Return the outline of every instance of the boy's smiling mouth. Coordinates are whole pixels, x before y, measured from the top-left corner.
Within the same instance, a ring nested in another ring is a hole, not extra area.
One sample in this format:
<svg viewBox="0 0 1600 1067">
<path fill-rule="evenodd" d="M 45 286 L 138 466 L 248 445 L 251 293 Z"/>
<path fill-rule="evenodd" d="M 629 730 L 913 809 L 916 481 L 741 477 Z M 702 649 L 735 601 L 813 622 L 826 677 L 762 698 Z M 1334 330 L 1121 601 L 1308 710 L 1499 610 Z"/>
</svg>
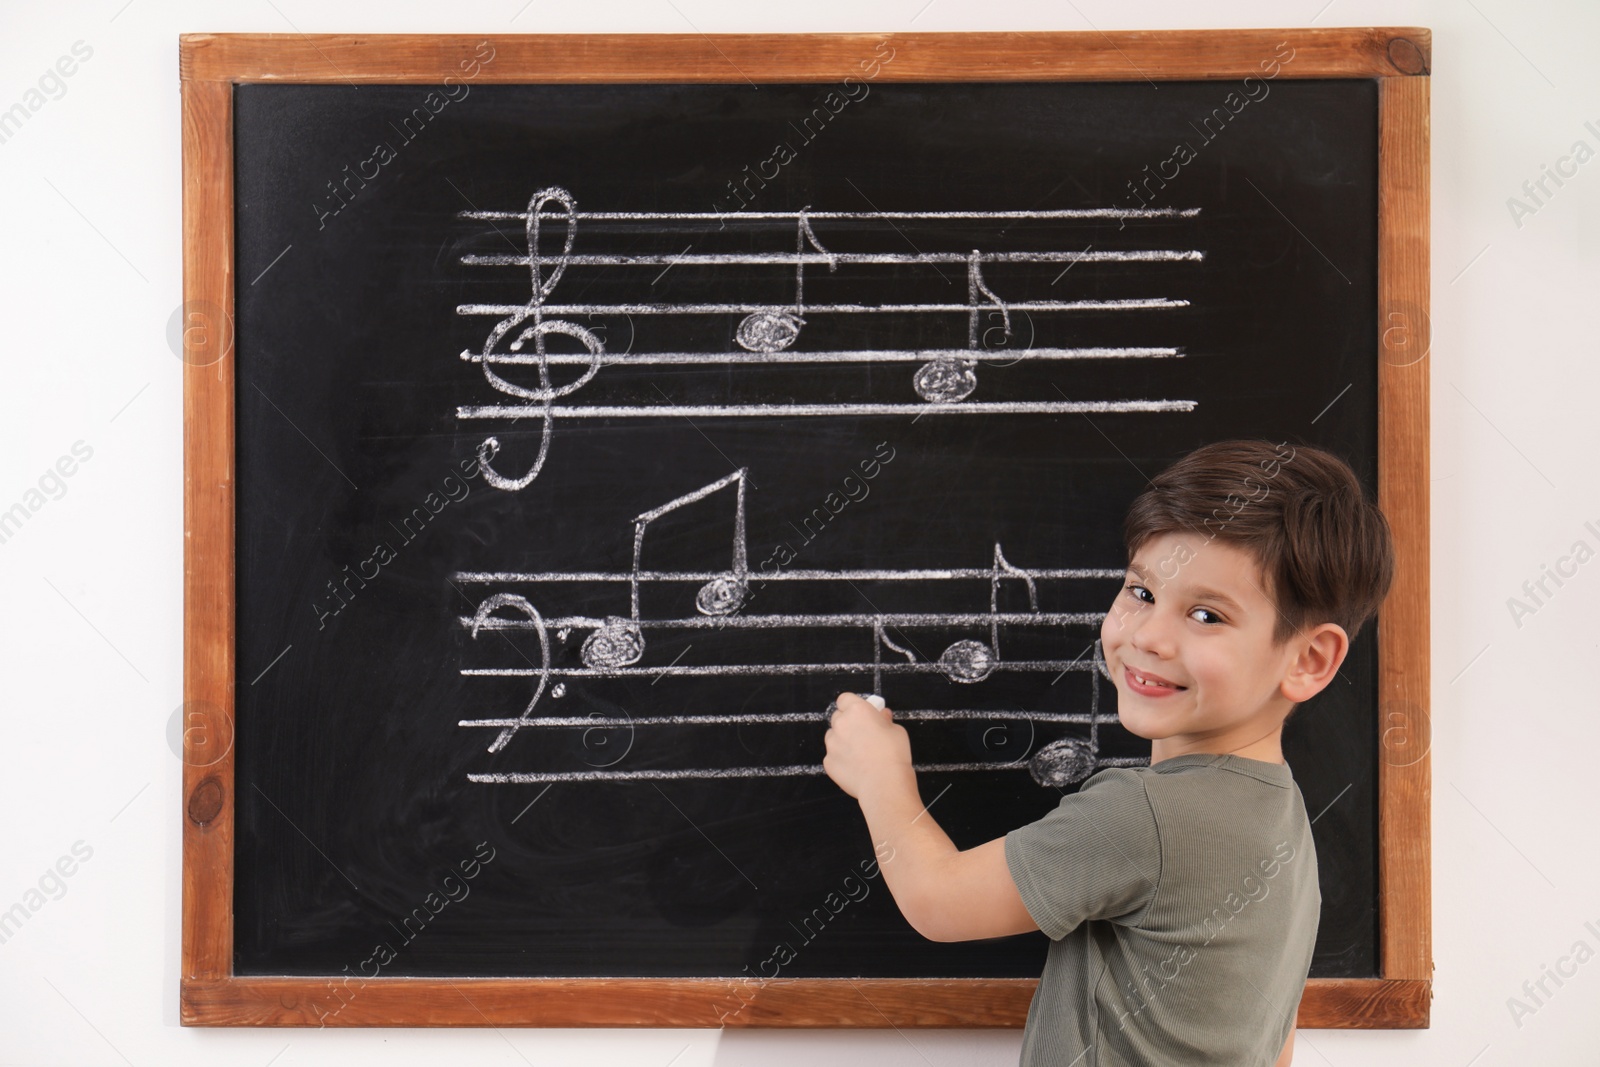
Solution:
<svg viewBox="0 0 1600 1067">
<path fill-rule="evenodd" d="M 1179 686 L 1153 673 L 1139 670 L 1125 666 L 1124 671 L 1129 687 L 1136 693 L 1153 696 L 1164 695 L 1184 691 L 1186 687 Z"/>
</svg>

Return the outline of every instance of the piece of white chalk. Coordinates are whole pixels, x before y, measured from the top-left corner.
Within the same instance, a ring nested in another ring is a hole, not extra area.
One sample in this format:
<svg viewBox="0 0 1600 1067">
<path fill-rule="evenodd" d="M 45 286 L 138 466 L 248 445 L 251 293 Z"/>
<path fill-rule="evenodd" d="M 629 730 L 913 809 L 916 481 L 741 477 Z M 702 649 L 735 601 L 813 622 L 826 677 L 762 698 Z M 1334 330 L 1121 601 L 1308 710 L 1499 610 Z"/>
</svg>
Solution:
<svg viewBox="0 0 1600 1067">
<path fill-rule="evenodd" d="M 886 707 L 886 703 L 883 697 L 875 694 L 869 694 L 865 696 L 866 701 L 870 703 L 881 711 Z"/>
</svg>

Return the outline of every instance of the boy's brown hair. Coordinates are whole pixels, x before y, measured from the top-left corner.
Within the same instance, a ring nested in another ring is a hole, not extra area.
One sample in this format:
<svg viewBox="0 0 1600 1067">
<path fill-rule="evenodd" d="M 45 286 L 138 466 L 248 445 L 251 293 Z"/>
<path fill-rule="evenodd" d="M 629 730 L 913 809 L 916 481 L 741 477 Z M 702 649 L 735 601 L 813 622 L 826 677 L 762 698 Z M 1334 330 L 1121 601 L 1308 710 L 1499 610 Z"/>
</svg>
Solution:
<svg viewBox="0 0 1600 1067">
<path fill-rule="evenodd" d="M 1241 439 L 1213 443 L 1192 451 L 1159 474 L 1129 508 L 1124 533 L 1129 559 L 1150 539 L 1169 533 L 1192 533 L 1209 540 L 1218 539 L 1253 553 L 1269 586 L 1264 591 L 1279 610 L 1272 641 L 1280 646 L 1293 634 L 1328 621 L 1339 625 L 1352 641 L 1365 623 L 1376 614 L 1392 583 L 1395 567 L 1390 528 L 1381 510 L 1367 499 L 1351 467 L 1337 455 L 1319 448 Z"/>
</svg>

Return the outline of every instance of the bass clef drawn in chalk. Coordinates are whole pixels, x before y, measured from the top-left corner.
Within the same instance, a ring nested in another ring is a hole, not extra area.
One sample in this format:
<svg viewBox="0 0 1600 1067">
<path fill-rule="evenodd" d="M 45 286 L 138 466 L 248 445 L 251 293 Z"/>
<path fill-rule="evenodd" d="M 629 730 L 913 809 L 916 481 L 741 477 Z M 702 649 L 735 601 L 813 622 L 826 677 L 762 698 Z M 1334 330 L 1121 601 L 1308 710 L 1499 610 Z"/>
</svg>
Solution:
<svg viewBox="0 0 1600 1067">
<path fill-rule="evenodd" d="M 567 269 L 576 235 L 576 201 L 569 192 L 556 186 L 535 191 L 528 204 L 526 224 L 532 291 L 527 305 L 501 320 L 488 335 L 478 358 L 487 381 L 497 390 L 539 404 L 536 414 L 542 422 L 539 450 L 533 465 L 520 477 L 509 477 L 493 469 L 492 462 L 501 448 L 497 437 L 489 436 L 477 448 L 478 463 L 489 485 L 505 490 L 520 490 L 533 482 L 546 460 L 552 433 L 551 402 L 584 387 L 599 370 L 605 346 L 592 331 L 572 321 L 544 318 L 543 306 Z M 560 386 L 552 385 L 546 339 L 553 334 L 569 336 L 583 345 L 589 356 L 588 365 L 576 380 Z M 541 254 L 540 238 L 547 206 L 553 204 L 564 228 L 562 251 L 552 258 Z M 530 389 L 496 373 L 496 364 L 537 364 L 540 386 Z M 546 277 L 541 269 L 546 262 L 552 265 Z M 527 353 L 522 350 L 530 340 L 534 351 Z"/>
<path fill-rule="evenodd" d="M 549 683 L 551 660 L 548 632 L 538 611 L 524 597 L 514 594 L 500 593 L 489 596 L 478 607 L 471 621 L 470 632 L 474 639 L 495 610 L 501 607 L 513 607 L 528 617 L 528 625 L 536 631 L 540 643 L 541 665 L 536 671 L 537 681 L 534 693 L 516 723 L 504 726 L 490 745 L 488 751 L 497 752 L 504 748 L 522 724 L 527 722 Z"/>
</svg>

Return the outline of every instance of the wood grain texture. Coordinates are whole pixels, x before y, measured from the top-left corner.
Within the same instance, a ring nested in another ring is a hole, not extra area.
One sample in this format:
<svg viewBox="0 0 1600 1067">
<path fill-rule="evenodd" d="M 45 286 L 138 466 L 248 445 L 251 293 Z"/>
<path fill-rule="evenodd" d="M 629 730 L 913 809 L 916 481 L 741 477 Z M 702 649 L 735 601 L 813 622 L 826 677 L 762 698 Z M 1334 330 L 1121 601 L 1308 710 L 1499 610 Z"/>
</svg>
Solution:
<svg viewBox="0 0 1600 1067">
<path fill-rule="evenodd" d="M 1426 77 L 1382 82 L 1379 109 L 1379 269 L 1380 353 L 1379 404 L 1380 505 L 1392 525 L 1397 551 L 1397 579 L 1380 617 L 1380 832 L 1380 953 L 1384 976 L 1431 981 L 1430 739 L 1429 540 L 1429 226 L 1429 82 Z"/>
<path fill-rule="evenodd" d="M 1296 51 L 1279 76 L 1380 78 L 1379 251 L 1379 499 L 1394 531 L 1400 572 L 1379 621 L 1382 752 L 1379 773 L 1381 966 L 1385 978 L 1310 981 L 1297 1024 L 1309 1028 L 1411 1028 L 1428 1026 L 1431 991 L 1429 767 L 1426 752 L 1429 701 L 1428 450 L 1428 78 L 1432 37 L 1425 28 L 1025 34 L 480 36 L 186 35 L 180 40 L 183 122 L 184 300 L 204 320 L 185 338 L 185 698 L 232 722 L 234 686 L 234 462 L 232 82 L 421 83 L 440 81 L 487 39 L 497 52 L 475 79 L 482 82 L 823 81 L 849 76 L 881 40 L 891 42 L 897 57 L 879 76 L 893 81 L 1219 79 L 1251 75 L 1282 40 Z M 185 1026 L 561 1026 L 1020 1027 L 1036 984 L 1034 980 L 943 980 L 429 979 L 233 978 L 233 752 L 211 762 L 185 761 L 183 804 L 183 932 L 180 1018 Z"/>
<path fill-rule="evenodd" d="M 783 979 L 763 982 L 722 979 L 341 979 L 273 978 L 185 981 L 179 1010 L 184 1025 L 243 1026 L 510 1026 L 891 1028 L 1017 1028 L 1023 1026 L 1037 979 L 902 980 L 872 979 Z M 1425 1024 L 1429 982 L 1317 978 L 1308 983 L 1296 1024 L 1302 1028 L 1413 1028 Z"/>
<path fill-rule="evenodd" d="M 233 246 L 232 87 L 225 82 L 186 82 L 182 85 L 184 312 L 184 699 L 206 717 L 231 723 L 234 709 L 234 361 L 232 352 Z M 231 746 L 219 761 L 198 753 L 203 737 L 191 736 L 184 719 L 183 910 L 182 974 L 187 978 L 217 979 L 232 973 L 233 755 Z"/>
<path fill-rule="evenodd" d="M 878 76 L 886 81 L 1226 79 L 1256 75 L 1280 42 L 1288 42 L 1296 53 L 1277 77 L 1398 77 L 1424 74 L 1431 65 L 1431 35 L 1428 29 L 1379 27 L 1168 31 L 856 34 L 377 35 L 189 34 L 180 39 L 181 71 L 190 80 L 348 84 L 435 82 L 461 74 L 458 64 L 488 40 L 495 56 L 474 79 L 480 83 L 596 82 L 805 82 L 859 76 L 859 64 L 883 40 L 895 48 L 895 59 Z"/>
</svg>

